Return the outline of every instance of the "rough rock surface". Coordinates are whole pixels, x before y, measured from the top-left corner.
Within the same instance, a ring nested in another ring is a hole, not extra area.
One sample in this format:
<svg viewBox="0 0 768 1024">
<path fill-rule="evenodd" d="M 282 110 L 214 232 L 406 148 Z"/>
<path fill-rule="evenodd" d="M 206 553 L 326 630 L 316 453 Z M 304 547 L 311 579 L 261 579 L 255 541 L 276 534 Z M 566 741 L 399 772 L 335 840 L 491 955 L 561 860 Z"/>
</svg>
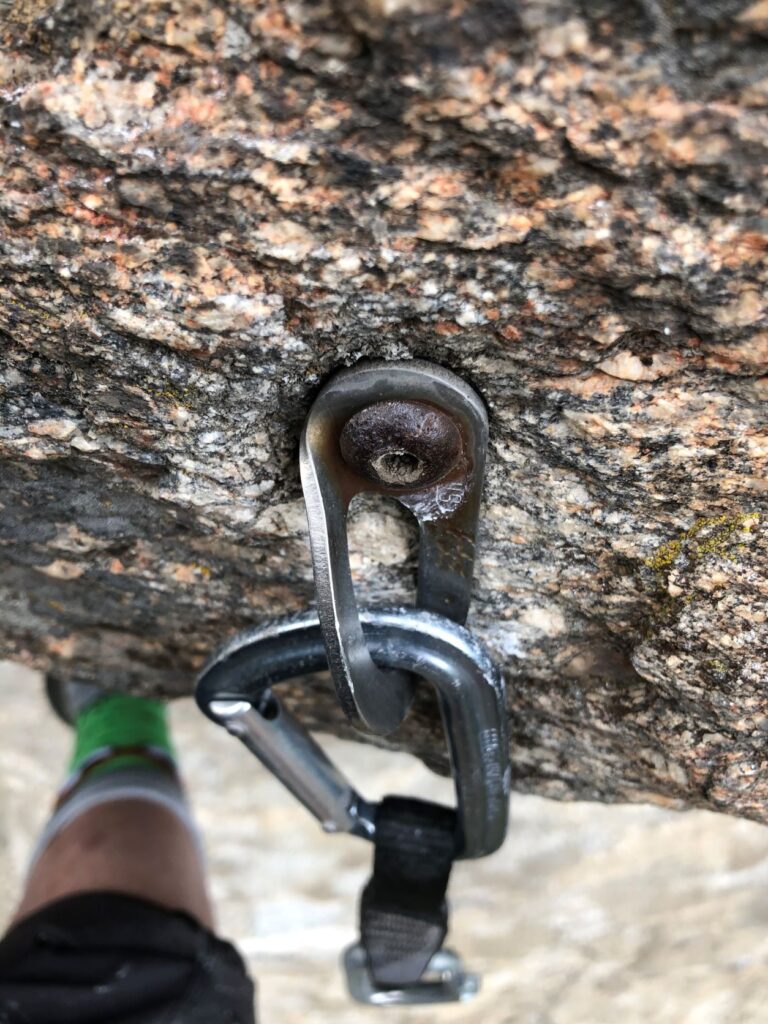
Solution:
<svg viewBox="0 0 768 1024">
<path fill-rule="evenodd" d="M 310 603 L 312 588 L 296 463 L 298 430 L 317 387 L 335 368 L 369 357 L 434 359 L 461 373 L 482 392 L 492 417 L 490 458 L 472 623 L 504 663 L 509 681 L 515 787 L 549 796 L 705 806 L 768 821 L 767 484 L 768 339 L 765 188 L 768 91 L 768 5 L 765 1 L 569 0 L 261 0 L 0 0 L 2 235 L 0 242 L 0 654 L 65 674 L 85 674 L 144 692 L 184 693 L 206 652 L 239 626 Z M 410 525 L 390 506 L 367 503 L 354 513 L 351 537 L 359 593 L 369 603 L 400 602 L 413 591 L 414 541 Z M 439 766 L 442 750 L 431 705 L 425 701 L 396 740 Z M 325 687 L 294 692 L 316 723 L 345 731 Z"/>
</svg>

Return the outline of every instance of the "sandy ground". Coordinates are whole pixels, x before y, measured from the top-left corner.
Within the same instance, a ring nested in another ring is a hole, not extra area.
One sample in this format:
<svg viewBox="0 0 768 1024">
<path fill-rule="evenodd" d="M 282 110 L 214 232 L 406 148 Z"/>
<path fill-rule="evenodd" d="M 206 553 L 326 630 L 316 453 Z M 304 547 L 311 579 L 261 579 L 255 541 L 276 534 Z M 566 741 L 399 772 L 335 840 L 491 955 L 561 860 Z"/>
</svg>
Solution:
<svg viewBox="0 0 768 1024">
<path fill-rule="evenodd" d="M 326 836 L 237 743 L 202 717 L 190 701 L 173 707 L 174 732 L 205 839 L 222 933 L 236 941 L 259 980 L 261 1020 L 283 1024 L 349 1024 L 384 1014 L 391 1024 L 660 1024 L 765 1024 L 768 972 L 768 832 L 753 824 L 699 812 L 680 815 L 651 808 L 556 804 L 525 796 L 513 799 L 513 827 L 504 850 L 486 861 L 457 867 L 452 884 L 453 923 L 451 942 L 484 977 L 482 992 L 472 1003 L 441 1008 L 376 1010 L 359 1007 L 346 998 L 338 963 L 339 951 L 355 938 L 356 898 L 369 870 L 370 847 L 356 839 Z M 70 746 L 67 731 L 48 713 L 36 675 L 0 663 L 0 919 L 8 920 L 35 834 L 45 818 Z M 330 741 L 333 754 L 370 795 L 397 790 L 448 799 L 446 784 L 409 759 Z"/>
</svg>

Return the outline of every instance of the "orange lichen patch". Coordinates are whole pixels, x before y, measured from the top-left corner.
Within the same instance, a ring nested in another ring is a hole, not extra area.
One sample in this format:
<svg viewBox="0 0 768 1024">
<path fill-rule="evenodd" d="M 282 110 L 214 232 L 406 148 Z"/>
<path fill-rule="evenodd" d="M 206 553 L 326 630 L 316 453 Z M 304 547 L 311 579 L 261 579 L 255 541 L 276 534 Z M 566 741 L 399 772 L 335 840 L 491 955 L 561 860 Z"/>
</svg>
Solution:
<svg viewBox="0 0 768 1024">
<path fill-rule="evenodd" d="M 71 580 L 76 579 L 83 575 L 85 568 L 81 565 L 60 559 L 57 559 L 45 566 L 40 566 L 34 567 L 40 572 L 52 578 L 63 580 Z"/>
<path fill-rule="evenodd" d="M 186 123 L 205 125 L 213 124 L 220 119 L 220 104 L 210 96 L 203 95 L 190 91 L 186 91 L 179 96 L 170 112 L 166 114 L 165 124 L 168 129 L 177 128 Z"/>
<path fill-rule="evenodd" d="M 538 388 L 549 389 L 564 391 L 583 398 L 590 398 L 596 395 L 609 393 L 621 385 L 621 381 L 600 371 L 586 376 L 568 376 L 552 378 L 547 378 L 534 382 L 534 386 Z"/>
<path fill-rule="evenodd" d="M 40 420 L 30 423 L 28 427 L 29 433 L 37 436 L 48 437 L 58 440 L 67 440 L 73 436 L 77 429 L 77 425 L 73 420 L 65 419 L 48 419 L 44 420 Z"/>
<path fill-rule="evenodd" d="M 171 564 L 166 568 L 177 582 L 187 584 L 194 584 L 207 581 L 211 575 L 211 571 L 208 567 L 194 563 L 192 564 Z"/>
<path fill-rule="evenodd" d="M 443 336 L 448 336 L 457 334 L 461 332 L 461 328 L 455 322 L 447 321 L 441 321 L 436 323 L 434 329 L 436 334 Z"/>
<path fill-rule="evenodd" d="M 517 327 L 512 324 L 506 324 L 498 329 L 499 333 L 507 340 L 514 341 L 520 341 L 522 337 L 522 333 Z"/>
</svg>

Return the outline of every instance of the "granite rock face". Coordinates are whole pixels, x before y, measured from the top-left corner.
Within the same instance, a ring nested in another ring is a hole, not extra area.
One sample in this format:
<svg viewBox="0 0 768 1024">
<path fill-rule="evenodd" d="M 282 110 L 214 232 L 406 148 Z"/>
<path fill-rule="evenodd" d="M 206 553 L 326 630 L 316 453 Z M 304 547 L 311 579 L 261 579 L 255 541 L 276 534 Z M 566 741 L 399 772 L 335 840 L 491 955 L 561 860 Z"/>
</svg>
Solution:
<svg viewBox="0 0 768 1024">
<path fill-rule="evenodd" d="M 312 583 L 296 460 L 298 431 L 318 386 L 337 368 L 368 358 L 427 358 L 453 368 L 484 395 L 492 421 L 489 466 L 471 624 L 506 666 L 516 788 L 553 797 L 708 807 L 768 821 L 765 749 L 768 730 L 768 592 L 766 153 L 768 134 L 768 5 L 764 1 L 384 0 L 199 2 L 182 0 L 4 0 L 0 7 L 0 211 L 0 654 L 57 673 L 86 675 L 139 692 L 184 693 L 206 653 L 237 628 L 311 603 Z M 372 604 L 406 601 L 413 593 L 415 539 L 409 522 L 392 506 L 371 501 L 357 505 L 349 530 L 360 599 Z M 425 699 L 394 740 L 440 768 L 443 748 L 432 705 Z M 305 718 L 338 732 L 348 732 L 324 683 L 291 691 Z"/>
</svg>

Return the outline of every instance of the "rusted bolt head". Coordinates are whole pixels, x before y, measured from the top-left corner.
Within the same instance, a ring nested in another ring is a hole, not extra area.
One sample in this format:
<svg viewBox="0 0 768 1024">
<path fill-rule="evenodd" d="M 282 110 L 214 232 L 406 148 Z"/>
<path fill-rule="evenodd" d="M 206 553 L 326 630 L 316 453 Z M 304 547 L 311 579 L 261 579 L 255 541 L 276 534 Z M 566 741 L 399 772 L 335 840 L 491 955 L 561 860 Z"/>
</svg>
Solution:
<svg viewBox="0 0 768 1024">
<path fill-rule="evenodd" d="M 426 403 L 414 401 L 386 401 L 370 405 L 356 412 L 345 425 L 340 435 L 340 447 L 343 458 L 353 469 L 373 482 L 392 488 L 413 489 L 429 486 L 446 476 L 459 460 L 462 450 L 461 434 L 454 420 L 446 413 Z"/>
</svg>

